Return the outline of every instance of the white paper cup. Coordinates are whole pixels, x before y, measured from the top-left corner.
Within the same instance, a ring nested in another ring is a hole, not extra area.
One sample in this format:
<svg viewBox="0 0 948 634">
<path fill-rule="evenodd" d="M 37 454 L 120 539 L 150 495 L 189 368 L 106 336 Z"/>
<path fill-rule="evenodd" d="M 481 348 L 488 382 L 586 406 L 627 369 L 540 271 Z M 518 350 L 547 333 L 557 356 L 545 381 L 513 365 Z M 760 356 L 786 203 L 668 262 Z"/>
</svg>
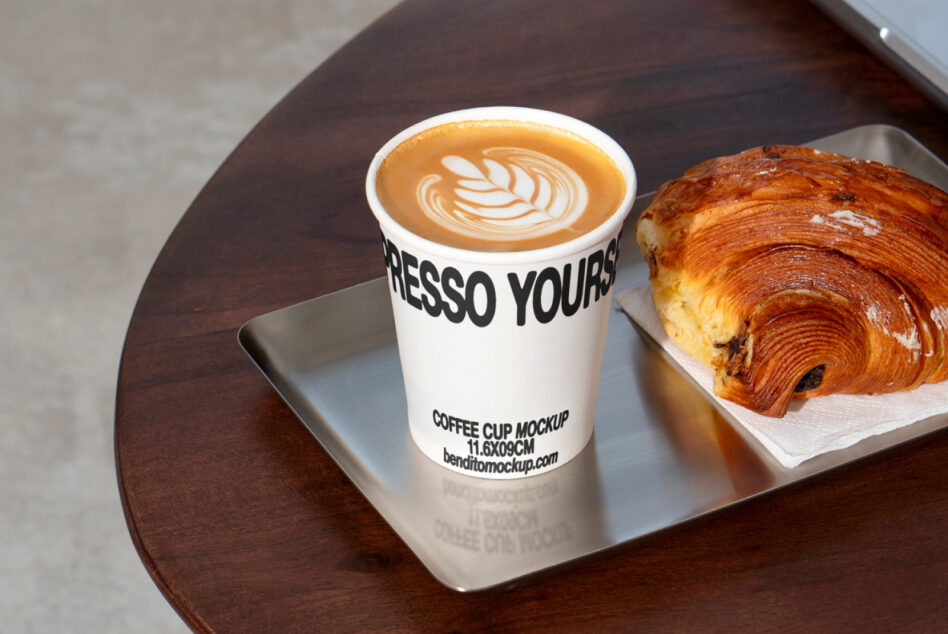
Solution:
<svg viewBox="0 0 948 634">
<path fill-rule="evenodd" d="M 593 126 L 564 115 L 529 108 L 489 107 L 452 112 L 425 120 L 401 132 L 384 145 L 370 165 L 366 185 L 368 202 L 380 225 L 406 393 L 410 433 L 422 453 L 448 469 L 478 477 L 504 479 L 537 475 L 566 463 L 584 448 L 592 434 L 599 378 L 622 227 L 635 197 L 636 177 L 630 158 L 616 142 Z M 403 141 L 427 129 L 450 122 L 493 119 L 541 123 L 577 134 L 607 153 L 625 178 L 626 195 L 614 213 L 597 228 L 572 240 L 536 250 L 513 252 L 474 251 L 447 246 L 419 237 L 391 219 L 376 194 L 376 174 L 384 158 Z M 582 284 L 582 302 L 573 310 L 577 282 Z M 564 310 L 563 287 L 566 279 L 570 289 Z"/>
</svg>

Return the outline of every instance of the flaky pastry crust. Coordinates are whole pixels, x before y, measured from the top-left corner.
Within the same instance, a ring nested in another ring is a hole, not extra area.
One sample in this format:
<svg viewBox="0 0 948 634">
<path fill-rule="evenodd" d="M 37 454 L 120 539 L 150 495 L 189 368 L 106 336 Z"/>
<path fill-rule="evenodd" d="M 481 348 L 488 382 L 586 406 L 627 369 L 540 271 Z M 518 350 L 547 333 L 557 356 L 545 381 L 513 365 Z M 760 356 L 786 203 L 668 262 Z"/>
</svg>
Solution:
<svg viewBox="0 0 948 634">
<path fill-rule="evenodd" d="M 653 297 L 667 333 L 679 346 L 715 371 L 715 393 L 768 416 L 784 416 L 792 399 L 836 393 L 869 394 L 907 390 L 948 377 L 948 194 L 891 166 L 793 146 L 764 146 L 698 164 L 678 179 L 663 184 L 637 224 L 637 241 L 649 264 Z"/>
</svg>

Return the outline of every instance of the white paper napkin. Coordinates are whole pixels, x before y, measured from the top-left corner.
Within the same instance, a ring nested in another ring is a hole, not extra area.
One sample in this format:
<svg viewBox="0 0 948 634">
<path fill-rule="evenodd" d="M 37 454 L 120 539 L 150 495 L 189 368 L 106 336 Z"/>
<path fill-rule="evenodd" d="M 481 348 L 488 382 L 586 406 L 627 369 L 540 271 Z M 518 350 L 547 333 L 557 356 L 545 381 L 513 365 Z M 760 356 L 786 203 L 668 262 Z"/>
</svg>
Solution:
<svg viewBox="0 0 948 634">
<path fill-rule="evenodd" d="M 683 351 L 668 337 L 656 312 L 649 287 L 634 287 L 616 295 L 616 299 L 625 311 L 674 358 L 677 363 L 718 403 L 763 444 L 784 466 L 793 467 L 820 454 L 848 447 L 865 438 L 890 431 L 941 413 L 948 412 L 948 381 L 923 385 L 912 391 L 869 396 L 836 394 L 812 399 L 797 399 L 783 418 L 765 417 L 713 394 L 713 373 Z"/>
</svg>

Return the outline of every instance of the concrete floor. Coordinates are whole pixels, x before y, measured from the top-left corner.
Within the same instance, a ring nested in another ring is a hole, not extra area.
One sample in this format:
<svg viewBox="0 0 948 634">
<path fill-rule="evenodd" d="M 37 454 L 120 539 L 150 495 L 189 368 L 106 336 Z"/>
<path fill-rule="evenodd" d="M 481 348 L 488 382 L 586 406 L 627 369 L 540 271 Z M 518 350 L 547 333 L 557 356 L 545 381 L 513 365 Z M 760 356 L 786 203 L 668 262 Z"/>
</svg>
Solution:
<svg viewBox="0 0 948 634">
<path fill-rule="evenodd" d="M 109 0 L 52 1 L 0 0 L 0 529 L 0 632 L 179 632 L 187 630 L 147 575 L 129 539 L 116 488 L 112 439 L 115 381 L 125 329 L 144 278 L 168 234 L 205 181 L 256 121 L 309 71 L 392 5 L 396 0 L 167 0 L 160 2 Z"/>
</svg>

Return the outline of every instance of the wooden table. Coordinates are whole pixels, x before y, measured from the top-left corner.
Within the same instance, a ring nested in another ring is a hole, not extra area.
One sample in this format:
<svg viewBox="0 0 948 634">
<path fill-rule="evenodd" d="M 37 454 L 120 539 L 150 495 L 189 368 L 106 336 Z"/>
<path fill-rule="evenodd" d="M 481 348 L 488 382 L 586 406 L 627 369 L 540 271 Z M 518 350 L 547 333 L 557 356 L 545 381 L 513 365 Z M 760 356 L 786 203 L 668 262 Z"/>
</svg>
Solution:
<svg viewBox="0 0 948 634">
<path fill-rule="evenodd" d="M 168 241 L 146 282 L 129 328 L 118 384 L 115 438 L 118 479 L 131 536 L 150 574 L 187 623 L 197 631 L 534 630 L 685 630 L 750 631 L 933 630 L 948 623 L 948 433 L 939 433 L 791 488 L 651 537 L 511 591 L 463 596 L 439 585 L 323 451 L 239 348 L 235 330 L 251 317 L 384 274 L 377 227 L 363 199 L 363 176 L 373 152 L 395 132 L 428 115 L 474 105 L 525 105 L 560 111 L 589 121 L 617 139 L 633 157 L 644 193 L 702 159 L 760 144 L 802 142 L 864 123 L 888 123 L 902 127 L 942 157 L 948 157 L 948 117 L 810 4 L 791 0 L 465 1 L 409 0 L 362 33 L 300 84 L 254 129 L 202 191 Z"/>
</svg>

